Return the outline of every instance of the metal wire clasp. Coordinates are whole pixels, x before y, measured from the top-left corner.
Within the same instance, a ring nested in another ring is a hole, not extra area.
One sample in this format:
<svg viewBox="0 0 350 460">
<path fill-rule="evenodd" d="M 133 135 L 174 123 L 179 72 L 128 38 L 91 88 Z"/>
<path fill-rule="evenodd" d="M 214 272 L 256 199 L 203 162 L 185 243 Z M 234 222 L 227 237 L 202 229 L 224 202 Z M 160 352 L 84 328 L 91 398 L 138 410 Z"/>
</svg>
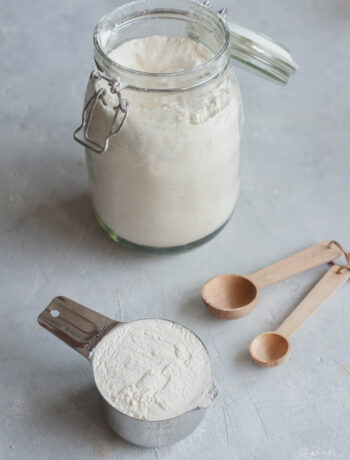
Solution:
<svg viewBox="0 0 350 460">
<path fill-rule="evenodd" d="M 119 80 L 115 79 L 109 78 L 103 73 L 95 69 L 90 75 L 90 79 L 94 92 L 93 94 L 87 102 L 82 113 L 82 120 L 81 124 L 74 132 L 74 138 L 77 142 L 96 153 L 104 153 L 108 148 L 110 139 L 121 130 L 126 120 L 128 113 L 128 101 L 122 98 L 121 92 L 126 86 L 122 86 Z M 103 144 L 99 144 L 93 141 L 89 136 L 89 131 L 94 111 L 99 100 L 106 106 L 107 104 L 106 99 L 105 101 L 106 88 L 100 88 L 97 92 L 95 83 L 100 79 L 104 79 L 108 84 L 110 88 L 110 92 L 117 95 L 118 99 L 118 104 L 113 108 L 115 112 L 113 118 L 110 128 Z M 78 136 L 81 131 L 83 131 L 83 139 Z M 122 117 L 118 117 L 120 113 Z"/>
<path fill-rule="evenodd" d="M 339 274 L 344 270 L 350 271 L 350 253 L 347 253 L 340 243 L 334 240 L 333 240 L 329 243 L 328 247 L 331 247 L 332 244 L 337 246 L 344 255 L 346 260 L 346 265 L 343 265 L 337 264 L 339 267 L 337 271 L 336 270 L 336 274 Z M 331 265 L 335 265 L 335 262 L 333 261 L 330 262 Z"/>
</svg>

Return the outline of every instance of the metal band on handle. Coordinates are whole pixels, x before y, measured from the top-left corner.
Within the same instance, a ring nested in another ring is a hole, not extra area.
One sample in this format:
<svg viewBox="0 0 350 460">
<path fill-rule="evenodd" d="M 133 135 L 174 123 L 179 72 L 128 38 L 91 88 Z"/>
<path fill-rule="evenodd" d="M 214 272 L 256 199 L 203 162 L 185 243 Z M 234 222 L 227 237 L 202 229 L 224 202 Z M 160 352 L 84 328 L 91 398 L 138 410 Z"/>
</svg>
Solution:
<svg viewBox="0 0 350 460">
<path fill-rule="evenodd" d="M 90 79 L 94 92 L 94 93 L 87 102 L 82 113 L 82 120 L 81 124 L 74 132 L 74 139 L 83 146 L 99 154 L 106 152 L 111 138 L 117 134 L 122 128 L 126 120 L 128 113 L 128 101 L 122 98 L 121 90 L 127 87 L 125 84 L 123 87 L 119 80 L 115 79 L 109 78 L 103 73 L 95 69 L 90 75 Z M 111 94 L 116 94 L 118 98 L 118 104 L 113 108 L 115 112 L 113 118 L 110 128 L 103 144 L 98 144 L 89 137 L 89 132 L 90 126 L 97 103 L 101 100 L 104 106 L 108 105 L 105 99 L 106 89 L 101 87 L 97 92 L 96 89 L 95 84 L 99 79 L 104 79 L 109 85 Z M 80 131 L 83 131 L 83 138 L 79 137 Z M 122 114 L 121 119 L 117 120 L 120 113 Z"/>
</svg>

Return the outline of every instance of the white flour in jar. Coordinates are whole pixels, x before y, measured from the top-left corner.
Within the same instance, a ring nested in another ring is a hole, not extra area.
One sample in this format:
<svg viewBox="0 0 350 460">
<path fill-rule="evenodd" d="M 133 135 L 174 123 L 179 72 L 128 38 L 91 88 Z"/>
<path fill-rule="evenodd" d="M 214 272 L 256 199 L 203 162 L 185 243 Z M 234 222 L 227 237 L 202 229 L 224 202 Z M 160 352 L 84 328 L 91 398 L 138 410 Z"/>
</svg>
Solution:
<svg viewBox="0 0 350 460">
<path fill-rule="evenodd" d="M 131 322 L 112 329 L 96 346 L 92 354 L 92 364 L 96 384 L 100 392 L 111 405 L 120 411 L 135 418 L 146 420 L 164 420 L 181 414 L 200 405 L 207 406 L 212 385 L 209 357 L 202 343 L 192 332 L 177 324 L 169 321 L 157 319 L 148 319 Z"/>
<path fill-rule="evenodd" d="M 223 74 L 211 82 L 192 91 L 176 93 L 150 93 L 123 89 L 122 94 L 129 102 L 129 115 L 121 131 L 112 139 L 108 151 L 100 155 L 87 151 L 92 194 L 95 211 L 105 224 L 118 236 L 139 245 L 158 247 L 174 247 L 188 244 L 206 237 L 222 226 L 229 218 L 237 201 L 239 184 L 238 176 L 240 135 L 239 120 L 239 94 L 230 71 L 226 70 Z M 111 52 L 109 57 L 121 65 L 146 72 L 159 72 L 165 74 L 164 81 L 171 81 L 171 77 L 166 77 L 166 73 L 191 69 L 205 63 L 213 57 L 213 52 L 203 45 L 186 38 L 159 36 L 152 36 L 126 42 Z M 90 131 L 95 140 L 103 140 L 106 130 L 110 126 L 116 101 L 107 90 L 107 107 L 101 103 L 97 105 Z M 103 81 L 99 81 L 97 87 L 108 85 Z"/>
</svg>

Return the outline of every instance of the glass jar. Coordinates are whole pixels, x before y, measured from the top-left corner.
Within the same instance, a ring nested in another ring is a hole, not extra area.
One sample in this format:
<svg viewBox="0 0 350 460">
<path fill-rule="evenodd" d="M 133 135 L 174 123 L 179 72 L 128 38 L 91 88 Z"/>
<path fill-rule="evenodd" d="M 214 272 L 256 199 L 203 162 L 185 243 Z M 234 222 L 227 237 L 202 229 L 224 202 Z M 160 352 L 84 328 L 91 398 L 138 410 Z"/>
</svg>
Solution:
<svg viewBox="0 0 350 460">
<path fill-rule="evenodd" d="M 90 76 L 81 126 L 75 132 L 74 138 L 85 146 L 93 205 L 98 221 L 111 237 L 125 246 L 147 251 L 170 252 L 189 248 L 207 241 L 220 231 L 231 217 L 237 201 L 239 188 L 239 163 L 242 117 L 242 106 L 238 83 L 230 65 L 231 57 L 278 80 L 288 77 L 292 71 L 291 59 L 287 51 L 263 37 L 255 34 L 259 42 L 252 40 L 251 32 L 226 20 L 226 11 L 214 12 L 208 5 L 189 0 L 137 0 L 120 7 L 101 19 L 94 31 L 94 55 L 97 68 Z M 211 50 L 211 58 L 195 68 L 168 73 L 149 73 L 122 66 L 109 57 L 109 53 L 128 40 L 158 35 L 189 38 Z M 260 47 L 260 56 L 255 55 Z"/>
</svg>

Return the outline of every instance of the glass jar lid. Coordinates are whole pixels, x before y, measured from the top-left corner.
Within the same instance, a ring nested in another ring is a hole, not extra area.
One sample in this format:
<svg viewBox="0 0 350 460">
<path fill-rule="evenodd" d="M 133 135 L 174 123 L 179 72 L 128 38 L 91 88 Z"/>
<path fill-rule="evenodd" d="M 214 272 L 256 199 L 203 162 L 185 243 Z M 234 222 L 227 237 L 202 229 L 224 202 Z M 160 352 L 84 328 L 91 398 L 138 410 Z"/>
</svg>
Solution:
<svg viewBox="0 0 350 460">
<path fill-rule="evenodd" d="M 239 65 L 252 73 L 256 73 L 269 79 L 283 84 L 287 84 L 290 76 L 298 69 L 298 66 L 293 60 L 289 50 L 274 40 L 268 37 L 237 24 L 228 18 L 224 18 L 230 31 L 231 40 L 230 41 L 231 53 L 231 58 Z"/>
</svg>

